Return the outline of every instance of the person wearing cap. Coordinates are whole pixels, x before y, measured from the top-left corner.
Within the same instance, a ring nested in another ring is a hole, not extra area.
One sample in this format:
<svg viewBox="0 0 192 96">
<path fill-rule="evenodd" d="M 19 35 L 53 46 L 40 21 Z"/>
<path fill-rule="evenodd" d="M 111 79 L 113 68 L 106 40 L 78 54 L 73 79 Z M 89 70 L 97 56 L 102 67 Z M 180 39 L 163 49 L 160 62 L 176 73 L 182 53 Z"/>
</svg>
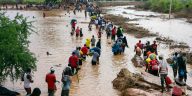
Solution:
<svg viewBox="0 0 192 96">
<path fill-rule="evenodd" d="M 68 62 L 70 67 L 71 67 L 73 75 L 74 74 L 76 73 L 75 70 L 77 71 L 78 66 L 78 62 L 79 60 L 77 56 L 76 57 L 75 52 L 72 52 L 72 56 L 69 57 L 69 61 Z"/>
<path fill-rule="evenodd" d="M 48 85 L 48 96 L 54 96 L 54 92 L 56 91 L 56 84 L 55 86 L 56 81 L 56 77 L 54 73 L 55 71 L 52 66 L 50 69 L 50 74 L 49 72 L 46 76 L 45 82 L 46 81 Z"/>
<path fill-rule="evenodd" d="M 162 93 L 164 90 L 164 85 L 165 83 L 163 82 L 166 82 L 166 78 L 168 74 L 168 71 L 167 64 L 164 59 L 163 55 L 160 55 L 159 58 L 159 71 L 161 83 L 162 89 Z"/>
</svg>

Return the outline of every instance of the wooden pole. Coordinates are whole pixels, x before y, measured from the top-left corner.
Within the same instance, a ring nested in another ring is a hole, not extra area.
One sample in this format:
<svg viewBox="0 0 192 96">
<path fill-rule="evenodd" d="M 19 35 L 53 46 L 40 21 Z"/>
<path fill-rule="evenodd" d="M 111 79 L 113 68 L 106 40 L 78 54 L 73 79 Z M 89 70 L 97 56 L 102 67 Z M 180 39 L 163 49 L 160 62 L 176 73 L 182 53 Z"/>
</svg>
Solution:
<svg viewBox="0 0 192 96">
<path fill-rule="evenodd" d="M 169 15 L 169 20 L 171 18 L 172 6 L 172 0 L 170 0 L 170 4 Z"/>
</svg>

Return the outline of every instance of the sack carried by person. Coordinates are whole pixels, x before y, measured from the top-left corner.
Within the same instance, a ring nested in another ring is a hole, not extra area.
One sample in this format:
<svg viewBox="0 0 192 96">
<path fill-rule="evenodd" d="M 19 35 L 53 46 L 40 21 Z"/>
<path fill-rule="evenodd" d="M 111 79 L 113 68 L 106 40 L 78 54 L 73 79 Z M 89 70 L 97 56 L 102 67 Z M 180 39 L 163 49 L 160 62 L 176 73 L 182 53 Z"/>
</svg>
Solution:
<svg viewBox="0 0 192 96">
<path fill-rule="evenodd" d="M 153 65 L 152 68 L 152 70 L 158 70 L 158 65 Z"/>
<path fill-rule="evenodd" d="M 172 84 L 172 83 L 171 79 L 167 76 L 165 79 L 166 83 L 166 85 L 168 85 Z"/>
<path fill-rule="evenodd" d="M 172 96 L 182 96 L 182 89 L 176 86 L 173 87 Z"/>
</svg>

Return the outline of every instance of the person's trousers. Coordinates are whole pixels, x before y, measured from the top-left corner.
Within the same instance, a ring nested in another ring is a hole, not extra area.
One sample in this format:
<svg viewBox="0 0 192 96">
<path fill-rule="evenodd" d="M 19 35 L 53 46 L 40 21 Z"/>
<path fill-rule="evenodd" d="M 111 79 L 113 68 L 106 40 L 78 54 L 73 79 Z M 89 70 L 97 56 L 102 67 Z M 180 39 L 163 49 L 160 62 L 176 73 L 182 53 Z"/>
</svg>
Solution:
<svg viewBox="0 0 192 96">
<path fill-rule="evenodd" d="M 31 94 L 31 88 L 25 88 L 25 90 L 27 93 L 27 95 Z"/>
<path fill-rule="evenodd" d="M 166 81 L 165 79 L 167 76 L 167 74 L 160 74 L 160 77 L 162 89 L 164 89 L 164 85 Z"/>
<path fill-rule="evenodd" d="M 61 95 L 62 96 L 69 96 L 69 90 L 62 90 Z"/>
<path fill-rule="evenodd" d="M 55 90 L 52 90 L 48 89 L 48 96 L 54 96 L 54 94 Z"/>
</svg>

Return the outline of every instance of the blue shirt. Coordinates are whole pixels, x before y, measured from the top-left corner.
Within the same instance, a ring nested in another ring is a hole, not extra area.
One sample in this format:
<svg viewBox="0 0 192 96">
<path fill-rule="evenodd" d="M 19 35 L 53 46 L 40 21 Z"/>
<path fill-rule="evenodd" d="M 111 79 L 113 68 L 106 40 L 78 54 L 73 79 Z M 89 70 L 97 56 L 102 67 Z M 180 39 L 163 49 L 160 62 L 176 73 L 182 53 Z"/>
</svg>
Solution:
<svg viewBox="0 0 192 96">
<path fill-rule="evenodd" d="M 64 75 L 63 78 L 63 82 L 64 80 L 62 90 L 69 90 L 71 85 L 70 77 L 68 75 Z"/>
</svg>

